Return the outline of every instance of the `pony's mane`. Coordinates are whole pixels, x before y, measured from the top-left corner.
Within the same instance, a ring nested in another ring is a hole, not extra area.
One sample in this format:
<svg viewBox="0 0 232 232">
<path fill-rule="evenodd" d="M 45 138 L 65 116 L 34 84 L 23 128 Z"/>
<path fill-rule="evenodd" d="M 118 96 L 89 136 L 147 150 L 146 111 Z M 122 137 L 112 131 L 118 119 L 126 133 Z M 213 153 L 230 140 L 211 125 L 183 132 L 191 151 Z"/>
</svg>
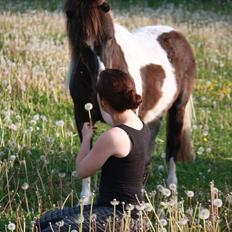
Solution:
<svg viewBox="0 0 232 232">
<path fill-rule="evenodd" d="M 79 24 L 78 27 L 81 28 L 81 33 L 79 33 L 80 39 L 81 41 L 92 40 L 97 42 L 101 42 L 103 40 L 104 34 L 103 26 L 101 25 L 105 24 L 106 19 L 107 20 L 112 20 L 112 19 L 109 13 L 110 9 L 109 5 L 106 1 L 102 0 L 95 1 L 93 0 L 83 0 L 79 1 L 75 0 L 67 0 L 65 4 L 65 9 L 67 16 L 67 31 L 69 31 L 69 33 L 73 33 L 69 27 L 71 20 L 75 23 L 76 23 L 75 17 L 80 19 L 78 20 Z M 105 15 L 108 14 L 108 16 Z"/>
</svg>

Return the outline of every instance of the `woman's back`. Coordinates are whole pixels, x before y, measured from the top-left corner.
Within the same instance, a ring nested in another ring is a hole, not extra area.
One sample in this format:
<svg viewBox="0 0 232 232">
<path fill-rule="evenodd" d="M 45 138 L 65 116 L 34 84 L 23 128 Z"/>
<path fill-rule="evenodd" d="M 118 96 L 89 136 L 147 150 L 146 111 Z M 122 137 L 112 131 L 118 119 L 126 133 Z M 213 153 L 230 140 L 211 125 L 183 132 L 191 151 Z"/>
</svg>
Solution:
<svg viewBox="0 0 232 232">
<path fill-rule="evenodd" d="M 118 200 L 127 204 L 138 204 L 138 200 L 141 201 L 142 197 L 141 191 L 143 182 L 145 163 L 145 157 L 147 153 L 148 147 L 148 142 L 150 134 L 148 127 L 144 123 L 141 130 L 135 129 L 124 124 L 120 124 L 122 125 L 117 126 L 126 132 L 129 137 L 131 141 L 131 149 L 130 153 L 126 156 L 122 158 L 111 156 L 102 167 L 102 174 L 100 184 L 99 192 L 99 196 L 97 204 L 106 206 L 110 205 L 110 201 L 114 199 Z"/>
</svg>

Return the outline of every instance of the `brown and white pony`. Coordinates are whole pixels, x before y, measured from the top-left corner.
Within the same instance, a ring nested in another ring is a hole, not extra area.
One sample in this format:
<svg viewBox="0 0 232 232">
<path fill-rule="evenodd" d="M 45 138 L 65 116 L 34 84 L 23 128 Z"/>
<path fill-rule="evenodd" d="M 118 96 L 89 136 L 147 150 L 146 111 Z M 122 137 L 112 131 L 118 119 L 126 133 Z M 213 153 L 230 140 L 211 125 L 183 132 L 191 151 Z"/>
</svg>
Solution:
<svg viewBox="0 0 232 232">
<path fill-rule="evenodd" d="M 92 102 L 94 106 L 92 114 L 94 123 L 99 120 L 103 120 L 108 123 L 112 123 L 109 115 L 101 109 L 96 97 L 96 83 L 100 71 L 105 68 L 117 68 L 129 73 L 134 80 L 137 93 L 141 95 L 143 100 L 141 105 L 137 110 L 137 114 L 151 128 L 150 150 L 148 157 L 153 153 L 155 138 L 159 130 L 161 118 L 166 111 L 168 115 L 166 153 L 166 159 L 169 165 L 168 186 L 172 183 L 177 184 L 176 169 L 176 160 L 187 161 L 192 159 L 191 148 L 191 96 L 193 89 L 195 74 L 195 61 L 192 48 L 182 34 L 168 26 L 149 26 L 143 27 L 131 33 L 124 27 L 114 22 L 109 4 L 106 0 L 66 0 L 65 9 L 67 21 L 67 30 L 70 44 L 71 56 L 68 78 L 68 82 L 70 90 L 74 103 L 76 124 L 80 136 L 83 123 L 88 120 L 88 115 L 83 106 L 88 102 Z M 90 194 L 90 178 L 83 180 L 82 194 L 88 198 Z"/>
</svg>

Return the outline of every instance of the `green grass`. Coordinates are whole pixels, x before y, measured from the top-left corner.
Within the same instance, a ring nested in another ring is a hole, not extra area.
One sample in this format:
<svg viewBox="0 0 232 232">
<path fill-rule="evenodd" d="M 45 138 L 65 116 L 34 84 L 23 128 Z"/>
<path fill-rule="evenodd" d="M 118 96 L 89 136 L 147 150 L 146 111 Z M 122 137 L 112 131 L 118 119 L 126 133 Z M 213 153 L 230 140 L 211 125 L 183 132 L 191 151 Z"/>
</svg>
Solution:
<svg viewBox="0 0 232 232">
<path fill-rule="evenodd" d="M 61 9 L 62 4 L 58 1 L 0 1 L 0 140 L 0 231 L 7 231 L 6 227 L 10 221 L 20 224 L 25 220 L 28 226 L 46 210 L 60 207 L 65 201 L 65 206 L 72 206 L 78 202 L 81 182 L 74 174 L 75 166 L 74 161 L 80 145 L 73 119 L 73 105 L 68 92 L 64 90 L 63 85 L 69 59 L 68 47 L 63 16 L 57 9 Z M 201 11 L 199 15 L 195 4 L 195 13 L 181 8 L 173 8 L 169 6 L 158 10 L 148 11 L 142 11 L 138 8 L 125 12 L 116 11 L 116 17 L 119 22 L 131 29 L 144 25 L 153 24 L 168 24 L 183 32 L 193 46 L 197 62 L 197 77 L 194 94 L 195 111 L 196 117 L 193 124 L 193 143 L 195 158 L 194 163 L 178 163 L 177 172 L 179 181 L 178 190 L 179 198 L 186 199 L 185 190 L 191 190 L 195 191 L 194 203 L 201 202 L 205 207 L 209 206 L 209 184 L 213 179 L 216 186 L 220 191 L 219 196 L 225 204 L 225 208 L 221 211 L 222 228 L 225 228 L 225 210 L 227 210 L 228 220 L 232 220 L 231 205 L 226 204 L 226 198 L 232 191 L 232 156 L 231 151 L 232 125 L 231 96 L 232 82 L 232 32 L 229 13 L 219 9 L 219 15 Z M 149 192 L 154 191 L 159 183 L 165 185 L 167 170 L 165 160 L 161 157 L 164 152 L 165 140 L 165 119 L 162 128 L 157 140 L 156 150 L 153 156 L 152 171 L 147 188 Z M 216 9 L 219 3 L 212 4 L 208 1 L 204 2 L 205 6 L 210 5 L 209 9 Z M 104 124 L 100 124 L 96 138 L 105 128 Z M 93 179 L 92 186 L 96 189 L 98 180 L 97 175 Z M 22 188 L 24 183 L 28 183 L 29 187 L 25 192 Z M 161 1 L 157 1 L 156 7 L 161 6 Z M 230 1 L 225 7 L 229 12 Z M 131 1 L 122 3 L 133 5 Z M 42 11 L 44 8 L 53 12 Z M 182 2 L 176 2 L 177 7 Z"/>
</svg>

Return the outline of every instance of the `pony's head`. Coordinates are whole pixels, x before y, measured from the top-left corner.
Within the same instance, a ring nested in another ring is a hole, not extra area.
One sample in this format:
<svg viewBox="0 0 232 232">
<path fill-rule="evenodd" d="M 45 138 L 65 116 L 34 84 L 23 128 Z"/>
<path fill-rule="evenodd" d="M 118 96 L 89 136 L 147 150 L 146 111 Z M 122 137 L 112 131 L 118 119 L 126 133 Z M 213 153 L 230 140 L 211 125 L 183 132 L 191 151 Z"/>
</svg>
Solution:
<svg viewBox="0 0 232 232">
<path fill-rule="evenodd" d="M 66 0 L 65 7 L 64 8 L 67 20 L 67 30 L 72 50 L 79 50 L 78 48 L 84 44 L 82 43 L 97 45 L 104 41 L 106 41 L 112 37 L 114 33 L 113 25 L 110 7 L 109 3 L 105 0 Z"/>
</svg>

